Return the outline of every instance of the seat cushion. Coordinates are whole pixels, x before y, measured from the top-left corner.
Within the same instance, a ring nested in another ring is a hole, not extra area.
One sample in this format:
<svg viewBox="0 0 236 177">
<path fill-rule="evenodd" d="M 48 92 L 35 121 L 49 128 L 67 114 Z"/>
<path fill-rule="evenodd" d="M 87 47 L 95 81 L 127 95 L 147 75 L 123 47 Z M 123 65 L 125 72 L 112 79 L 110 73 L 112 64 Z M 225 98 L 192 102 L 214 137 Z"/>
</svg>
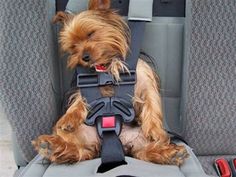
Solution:
<svg viewBox="0 0 236 177">
<path fill-rule="evenodd" d="M 192 177 L 207 177 L 204 172 L 199 162 L 196 157 L 188 146 L 186 146 L 190 156 L 187 160 L 181 167 L 168 165 L 160 165 L 156 164 L 135 159 L 130 157 L 126 157 L 127 165 L 120 166 L 109 171 L 101 174 L 96 173 L 97 169 L 101 162 L 101 159 L 96 159 L 82 162 L 71 165 L 63 165 L 51 164 L 43 159 L 39 156 L 37 156 L 21 171 L 14 177 L 69 177 L 67 176 L 74 177 L 113 177 L 121 175 L 128 175 L 140 177 L 152 177 L 158 175 L 158 177 L 185 177 L 183 176 Z"/>
</svg>

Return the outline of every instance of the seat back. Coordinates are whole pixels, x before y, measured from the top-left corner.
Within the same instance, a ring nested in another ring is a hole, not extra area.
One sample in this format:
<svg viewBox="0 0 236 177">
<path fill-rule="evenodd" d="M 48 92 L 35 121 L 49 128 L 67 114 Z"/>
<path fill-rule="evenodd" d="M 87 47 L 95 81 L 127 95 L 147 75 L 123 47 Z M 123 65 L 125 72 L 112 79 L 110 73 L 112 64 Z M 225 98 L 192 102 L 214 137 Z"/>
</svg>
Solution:
<svg viewBox="0 0 236 177">
<path fill-rule="evenodd" d="M 53 36 L 53 27 L 50 25 L 52 17 L 55 13 L 55 2 L 44 0 L 40 1 L 36 0 L 24 0 L 20 1 L 14 0 L 0 1 L 0 64 L 0 103 L 10 123 L 20 151 L 23 156 L 24 160 L 30 161 L 36 154 L 30 142 L 40 134 L 51 133 L 52 127 L 58 116 L 60 94 L 58 64 L 58 58 L 56 53 L 57 49 L 57 42 Z"/>
<path fill-rule="evenodd" d="M 199 155 L 220 154 L 234 154 L 236 150 L 235 142 L 236 138 L 236 108 L 236 69 L 236 36 L 235 29 L 236 25 L 234 9 L 236 8 L 235 1 L 231 0 L 224 1 L 206 0 L 208 1 L 188 0 L 190 4 L 187 15 L 187 18 L 191 18 L 191 24 L 187 24 L 186 28 L 188 33 L 187 38 L 187 54 L 185 62 L 186 71 L 184 94 L 186 94 L 184 106 L 184 121 L 185 135 L 186 139 Z"/>
<path fill-rule="evenodd" d="M 186 51 L 186 56 L 184 62 L 183 112 L 184 134 L 185 138 L 196 154 L 201 156 L 218 155 L 236 155 L 236 148 L 235 144 L 236 138 L 236 66 L 236 28 L 235 13 L 236 5 L 234 0 L 219 1 L 211 0 L 202 1 L 196 0 L 187 0 L 186 27 L 186 41 L 185 45 Z M 211 167 L 213 163 L 213 159 L 211 159 Z"/>
<path fill-rule="evenodd" d="M 194 0 L 187 0 L 186 10 L 186 40 L 185 44 L 186 54 L 184 62 L 183 97 L 183 109 L 184 137 L 197 155 L 204 169 L 207 174 L 217 176 L 216 171 L 213 167 L 213 164 L 216 159 L 222 156 L 229 160 L 236 157 L 236 148 L 235 144 L 236 138 L 236 133 L 235 129 L 236 125 L 236 75 L 236 26 L 235 13 L 236 5 L 234 0 L 219 1 L 211 0 L 202 1 Z"/>
</svg>

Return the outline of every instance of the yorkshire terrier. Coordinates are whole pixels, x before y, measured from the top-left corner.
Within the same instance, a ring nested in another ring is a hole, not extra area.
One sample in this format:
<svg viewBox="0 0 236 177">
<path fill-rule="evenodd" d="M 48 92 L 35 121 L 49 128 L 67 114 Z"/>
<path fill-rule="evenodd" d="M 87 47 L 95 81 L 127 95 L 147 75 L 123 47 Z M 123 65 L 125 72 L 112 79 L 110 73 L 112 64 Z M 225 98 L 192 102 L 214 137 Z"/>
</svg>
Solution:
<svg viewBox="0 0 236 177">
<path fill-rule="evenodd" d="M 90 0 L 87 10 L 75 15 L 62 12 L 58 12 L 52 21 L 62 23 L 63 25 L 60 35 L 60 42 L 62 50 L 70 54 L 68 60 L 68 67 L 72 69 L 79 65 L 86 67 L 104 66 L 109 73 L 117 80 L 119 80 L 119 73 L 127 69 L 125 63 L 125 59 L 129 51 L 130 39 L 130 31 L 128 26 L 124 20 L 115 11 L 110 9 L 110 0 Z M 123 125 L 121 133 L 119 137 L 124 147 L 125 154 L 141 160 L 147 161 L 159 164 L 181 165 L 188 156 L 188 153 L 183 145 L 177 145 L 170 142 L 170 138 L 164 129 L 159 83 L 158 77 L 150 65 L 141 58 L 139 58 L 136 71 L 137 75 L 137 81 L 135 85 L 135 89 L 133 103 L 136 115 L 135 120 L 138 126 L 134 127 L 127 125 Z M 84 123 L 88 112 L 88 107 L 79 90 L 71 97 L 72 102 L 64 115 L 59 120 L 56 124 L 52 135 L 42 135 L 32 142 L 37 152 L 54 163 L 72 163 L 92 159 L 98 157 L 100 153 L 101 143 L 95 127 L 88 126 Z M 112 96 L 114 92 L 112 87 L 105 86 L 100 88 L 101 92 L 103 96 Z"/>
</svg>

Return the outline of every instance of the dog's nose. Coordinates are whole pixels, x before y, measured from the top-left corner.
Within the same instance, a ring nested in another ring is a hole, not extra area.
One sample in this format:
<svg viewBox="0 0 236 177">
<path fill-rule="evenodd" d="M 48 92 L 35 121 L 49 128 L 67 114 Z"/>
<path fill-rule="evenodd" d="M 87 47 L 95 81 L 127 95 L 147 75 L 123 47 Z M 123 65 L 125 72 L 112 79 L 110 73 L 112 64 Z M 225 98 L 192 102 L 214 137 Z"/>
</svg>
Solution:
<svg viewBox="0 0 236 177">
<path fill-rule="evenodd" d="M 82 60 L 86 62 L 89 62 L 90 61 L 90 57 L 89 53 L 85 52 L 82 57 Z"/>
</svg>

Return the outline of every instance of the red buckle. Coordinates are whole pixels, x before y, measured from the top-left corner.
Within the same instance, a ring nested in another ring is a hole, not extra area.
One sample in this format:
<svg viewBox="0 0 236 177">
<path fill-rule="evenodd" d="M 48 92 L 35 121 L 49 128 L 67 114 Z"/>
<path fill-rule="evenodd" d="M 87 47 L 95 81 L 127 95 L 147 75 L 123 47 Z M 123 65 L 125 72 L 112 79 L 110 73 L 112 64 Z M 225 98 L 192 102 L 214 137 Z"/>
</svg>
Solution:
<svg viewBox="0 0 236 177">
<path fill-rule="evenodd" d="M 221 159 L 217 159 L 215 162 L 215 166 L 219 176 L 222 177 L 231 177 L 231 170 L 227 160 L 223 159 L 225 158 L 219 158 Z"/>
<path fill-rule="evenodd" d="M 102 128 L 114 128 L 115 126 L 115 116 L 111 116 L 107 117 L 102 117 Z"/>
</svg>

